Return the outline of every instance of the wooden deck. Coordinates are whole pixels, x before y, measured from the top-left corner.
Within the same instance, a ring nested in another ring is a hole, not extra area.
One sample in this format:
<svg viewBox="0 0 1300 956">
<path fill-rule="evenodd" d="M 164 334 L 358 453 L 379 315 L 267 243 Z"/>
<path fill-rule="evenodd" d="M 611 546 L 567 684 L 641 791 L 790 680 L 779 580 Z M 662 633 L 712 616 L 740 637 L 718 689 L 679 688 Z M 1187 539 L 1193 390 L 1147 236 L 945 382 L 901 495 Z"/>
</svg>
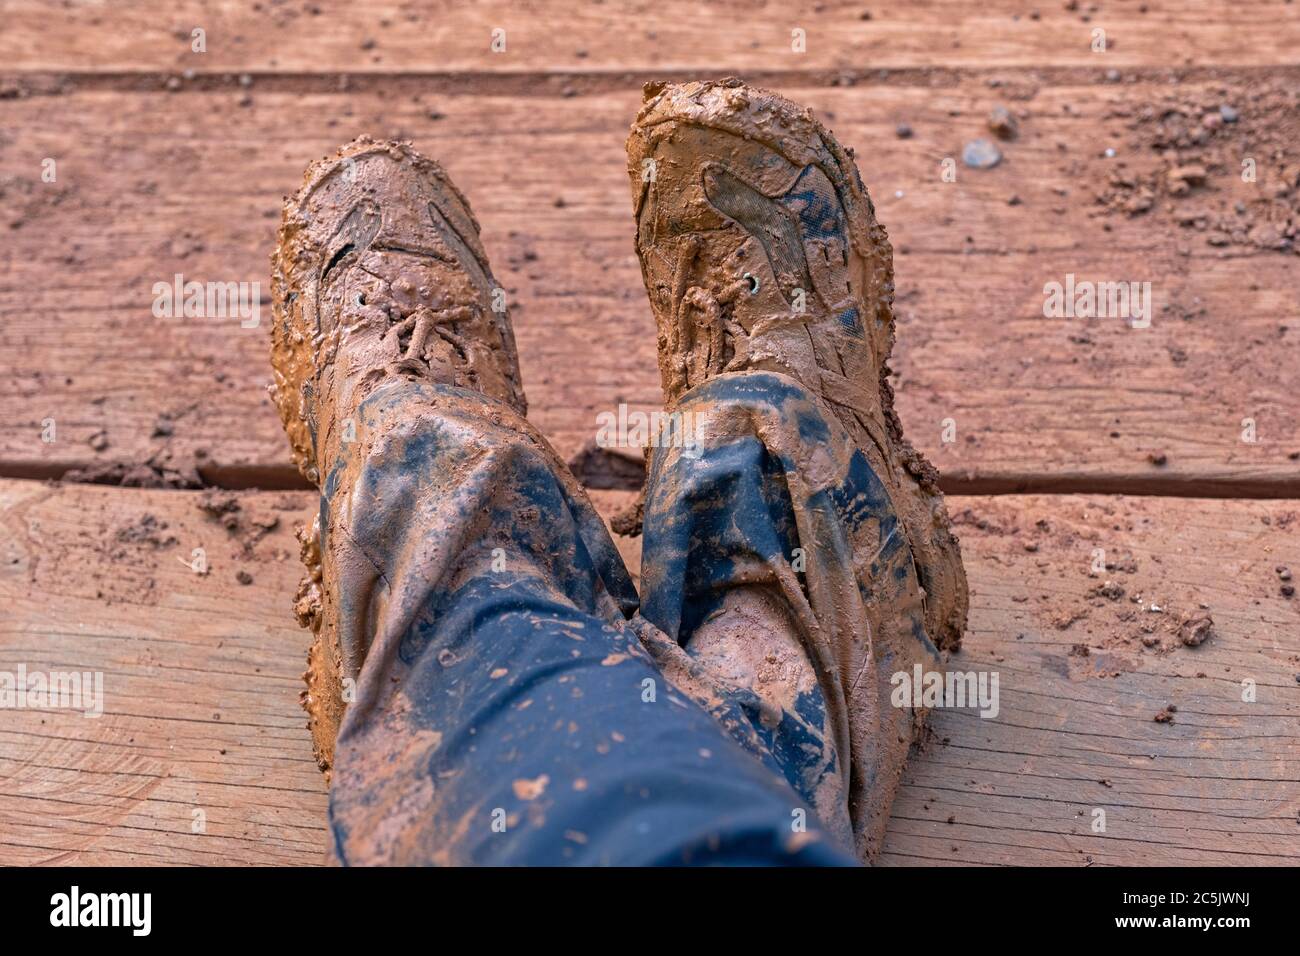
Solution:
<svg viewBox="0 0 1300 956">
<path fill-rule="evenodd" d="M 512 308 L 533 419 L 568 457 L 589 440 L 601 409 L 659 406 L 653 327 L 634 254 L 622 142 L 646 79 L 739 74 L 809 103 L 852 148 L 896 251 L 899 322 L 895 387 L 907 436 L 942 469 L 972 585 L 972 617 L 960 666 L 1000 673 L 1001 713 L 939 711 L 896 804 L 883 862 L 894 864 L 1300 863 L 1300 604 L 1277 569 L 1300 571 L 1300 268 L 1291 238 L 1300 227 L 1300 5 L 1270 0 L 1078 4 L 822 3 L 802 14 L 764 3 L 431 3 L 206 4 L 75 3 L 54 13 L 36 0 L 8 0 L 0 41 L 0 573 L 0 669 L 103 671 L 106 713 L 96 720 L 56 710 L 5 710 L 0 717 L 0 863 L 320 863 L 326 842 L 325 796 L 297 702 L 306 643 L 289 610 L 299 571 L 292 529 L 310 510 L 267 396 L 268 266 L 280 205 L 309 161 L 359 133 L 406 138 L 441 160 L 470 197 Z M 1066 278 L 1152 282 L 1152 324 L 1043 317 L 1043 285 Z M 151 286 L 178 273 L 198 281 L 261 282 L 261 322 L 153 318 Z M 1015 111 L 1021 128 L 996 169 L 940 175 L 997 104 Z M 236 491 L 240 520 L 233 533 L 208 516 L 199 484 Z M 1209 641 L 1184 647 L 1178 626 L 1203 613 L 1214 619 Z M 171 490 L 53 481 L 97 476 L 182 486 Z M 1168 169 L 1202 166 L 1205 181 L 1171 192 Z M 1240 112 L 1234 123 L 1200 123 L 1222 103 Z M 630 495 L 616 489 L 595 494 L 607 515 Z M 507 53 L 489 52 L 492 28 L 507 29 Z M 1151 207 L 1131 215 L 1125 203 L 1149 188 Z M 206 29 L 207 53 L 189 52 L 193 27 Z M 198 576 L 188 564 L 202 546 L 211 572 Z M 789 51 L 794 28 L 806 31 L 807 53 Z M 1089 49 L 1096 27 L 1107 30 L 1107 53 Z M 1255 160 L 1257 181 L 1241 180 L 1241 160 Z M 638 541 L 619 540 L 634 566 Z"/>
</svg>

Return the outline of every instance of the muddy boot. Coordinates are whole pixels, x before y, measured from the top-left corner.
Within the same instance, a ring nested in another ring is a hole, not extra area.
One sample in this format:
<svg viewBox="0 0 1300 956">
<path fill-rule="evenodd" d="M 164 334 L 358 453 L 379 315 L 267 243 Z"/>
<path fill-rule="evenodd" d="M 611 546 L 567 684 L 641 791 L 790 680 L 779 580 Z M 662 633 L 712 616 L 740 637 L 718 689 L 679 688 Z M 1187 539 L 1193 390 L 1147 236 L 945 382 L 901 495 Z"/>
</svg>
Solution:
<svg viewBox="0 0 1300 956">
<path fill-rule="evenodd" d="M 640 261 L 658 332 L 661 377 L 677 437 L 655 449 L 648 475 L 641 612 L 702 664 L 754 690 L 767 727 L 790 719 L 806 730 L 805 793 L 815 777 L 818 811 L 834 830 L 835 806 L 845 804 L 857 851 L 866 858 L 878 850 L 892 797 L 923 714 L 890 705 L 892 675 L 942 668 L 940 651 L 959 646 L 969 603 L 965 575 L 932 466 L 903 439 L 887 378 L 894 333 L 892 251 L 851 159 L 809 112 L 778 96 L 728 81 L 650 86 L 628 142 Z"/>
<path fill-rule="evenodd" d="M 272 393 L 301 473 L 322 491 L 322 513 L 301 543 L 306 572 L 295 606 L 300 622 L 314 630 L 303 697 L 319 764 L 328 772 L 344 706 L 344 679 L 356 681 L 366 648 L 358 635 L 340 634 L 340 596 L 322 587 L 323 580 L 341 581 L 342 573 L 323 573 L 322 562 L 338 561 L 338 554 L 322 547 L 322 533 L 330 534 L 328 501 L 338 494 L 346 501 L 365 456 L 355 452 L 368 438 L 360 433 L 359 407 L 380 385 L 403 382 L 463 386 L 505 403 L 522 415 L 526 411 L 513 334 L 497 284 L 492 277 L 469 204 L 437 164 L 404 145 L 362 137 L 309 167 L 299 192 L 285 200 L 278 245 L 273 255 Z"/>
<path fill-rule="evenodd" d="M 840 865 L 853 862 L 813 820 L 791 827 L 807 801 L 781 778 L 778 755 L 728 733 L 674 684 L 643 646 L 671 643 L 637 616 L 636 590 L 600 517 L 563 461 L 526 420 L 512 337 L 466 204 L 438 168 L 405 146 L 359 141 L 310 169 L 301 192 L 288 202 L 275 265 L 274 393 L 301 469 L 321 490 L 317 533 L 304 543 L 310 572 L 298 604 L 301 616 L 316 629 L 305 701 L 319 758 L 330 771 L 329 818 L 333 858 L 346 864 L 637 864 L 709 862 Z"/>
</svg>

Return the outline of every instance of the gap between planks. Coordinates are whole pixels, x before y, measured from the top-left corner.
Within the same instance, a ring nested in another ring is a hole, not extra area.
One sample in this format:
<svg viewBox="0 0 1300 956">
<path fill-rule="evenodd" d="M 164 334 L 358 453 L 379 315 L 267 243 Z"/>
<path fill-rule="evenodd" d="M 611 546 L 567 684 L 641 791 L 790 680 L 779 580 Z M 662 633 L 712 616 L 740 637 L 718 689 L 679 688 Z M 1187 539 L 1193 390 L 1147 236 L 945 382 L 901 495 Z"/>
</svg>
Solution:
<svg viewBox="0 0 1300 956">
<path fill-rule="evenodd" d="M 13 71 L 0 73 L 0 80 L 27 95 L 64 95 L 72 91 L 155 92 L 168 95 L 217 92 L 244 85 L 265 93 L 297 93 L 313 95 L 381 93 L 565 98 L 623 91 L 650 82 L 679 83 L 728 75 L 729 70 L 751 85 L 783 89 L 855 86 L 941 88 L 956 86 L 965 81 L 1027 79 L 1039 86 L 1115 86 L 1102 67 L 1007 66 L 971 67 L 924 66 L 869 69 L 758 70 L 738 68 L 699 69 L 558 71 L 339 71 L 309 72 L 262 70 L 202 72 L 187 77 L 177 89 L 168 89 L 168 82 L 177 78 L 176 71 Z M 1300 82 L 1300 65 L 1259 65 L 1126 67 L 1123 71 L 1125 83 L 1184 84 L 1232 79 Z"/>
<path fill-rule="evenodd" d="M 1256 476 L 1234 472 L 1194 474 L 1177 473 L 997 472 L 949 471 L 940 475 L 940 488 L 945 494 L 958 496 L 979 495 L 998 496 L 1028 494 L 1070 495 L 1076 494 L 1144 496 L 1182 498 L 1260 500 L 1300 499 L 1300 468 L 1293 477 L 1264 474 Z M 198 467 L 204 488 L 238 491 L 310 491 L 314 488 L 290 465 L 231 464 Z M 0 479 L 64 481 L 67 473 L 104 462 L 0 461 Z M 588 483 L 588 490 L 637 491 L 640 482 Z"/>
</svg>

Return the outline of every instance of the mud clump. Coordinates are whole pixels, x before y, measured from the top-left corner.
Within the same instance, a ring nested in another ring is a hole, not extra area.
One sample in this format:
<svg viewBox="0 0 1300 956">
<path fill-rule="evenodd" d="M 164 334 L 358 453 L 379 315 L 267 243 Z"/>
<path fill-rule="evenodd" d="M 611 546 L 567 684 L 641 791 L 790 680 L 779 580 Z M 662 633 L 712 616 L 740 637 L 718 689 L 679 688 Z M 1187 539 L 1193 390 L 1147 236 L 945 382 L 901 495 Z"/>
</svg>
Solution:
<svg viewBox="0 0 1300 956">
<path fill-rule="evenodd" d="M 117 541 L 126 544 L 145 546 L 157 550 L 177 545 L 178 540 L 175 536 L 167 533 L 168 523 L 160 520 L 152 513 L 146 513 L 130 524 L 118 529 L 115 536 Z"/>
<path fill-rule="evenodd" d="M 201 495 L 196 506 L 209 517 L 222 523 L 228 530 L 233 532 L 238 529 L 240 522 L 239 513 L 242 507 L 236 494 L 210 491 Z"/>
<path fill-rule="evenodd" d="M 280 517 L 271 513 L 261 513 L 245 510 L 240 496 L 235 493 L 216 490 L 209 490 L 199 497 L 196 505 L 208 518 L 221 524 L 232 538 L 237 539 L 245 555 L 251 555 L 260 541 L 279 526 Z"/>
<path fill-rule="evenodd" d="M 1193 647 L 1198 646 L 1213 635 L 1213 621 L 1211 616 L 1207 614 L 1192 617 L 1183 622 L 1178 631 L 1178 638 L 1184 646 Z"/>
<path fill-rule="evenodd" d="M 1019 123 L 1015 116 L 1006 108 L 1002 106 L 995 106 L 988 117 L 988 128 L 1001 140 L 1011 140 L 1017 138 L 1019 131 Z"/>
<path fill-rule="evenodd" d="M 1126 592 L 1123 586 L 1117 583 L 1107 581 L 1104 585 L 1100 585 L 1093 589 L 1092 594 L 1113 601 L 1117 601 L 1121 599 L 1125 596 Z"/>
<path fill-rule="evenodd" d="M 319 520 L 317 515 L 310 528 L 297 528 L 296 533 L 300 546 L 300 559 L 305 568 L 305 574 L 301 580 L 295 597 L 294 612 L 299 625 L 316 633 L 320 631 L 322 601 L 322 563 L 320 547 Z"/>
<path fill-rule="evenodd" d="M 168 452 L 152 454 L 145 462 L 103 462 L 72 469 L 64 473 L 62 480 L 68 482 L 95 484 L 148 489 L 199 489 L 205 486 L 194 462 L 176 462 Z"/>
</svg>

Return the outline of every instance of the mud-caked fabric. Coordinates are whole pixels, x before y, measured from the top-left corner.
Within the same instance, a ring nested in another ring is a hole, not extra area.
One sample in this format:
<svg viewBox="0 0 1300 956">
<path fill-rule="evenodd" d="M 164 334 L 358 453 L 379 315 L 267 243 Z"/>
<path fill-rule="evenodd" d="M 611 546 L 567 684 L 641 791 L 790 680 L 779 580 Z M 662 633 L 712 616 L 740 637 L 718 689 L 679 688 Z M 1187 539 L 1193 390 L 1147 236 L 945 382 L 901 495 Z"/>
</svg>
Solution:
<svg viewBox="0 0 1300 956">
<path fill-rule="evenodd" d="M 743 748 L 695 698 L 677 687 L 645 646 L 658 644 L 670 666 L 692 666 L 661 646 L 672 643 L 636 617 L 636 591 L 604 526 L 571 474 L 526 422 L 505 405 L 465 389 L 395 380 L 377 389 L 356 409 L 354 436 L 324 480 L 320 525 L 351 699 L 337 741 L 329 802 L 334 854 L 342 864 L 848 864 L 854 860 L 820 826 L 775 760 Z"/>
<path fill-rule="evenodd" d="M 715 686 L 731 685 L 718 695 L 718 717 L 736 739 L 745 741 L 811 805 L 832 832 L 853 844 L 861 857 L 877 850 L 868 839 L 881 831 L 897 781 L 910 743 L 913 712 L 890 706 L 890 674 L 938 662 L 938 652 L 925 632 L 923 598 L 909 546 L 886 488 L 838 420 L 820 400 L 788 376 L 766 371 L 723 374 L 685 393 L 666 422 L 650 461 L 645 508 L 640 613 L 690 656 L 717 660 L 713 647 L 722 639 L 726 658 L 750 657 L 757 664 L 730 681 L 714 665 L 709 676 Z M 749 627 L 717 627 L 714 621 L 743 618 L 738 592 L 780 608 L 784 631 L 763 613 Z M 764 679 L 763 669 L 779 670 L 792 632 L 810 666 L 808 679 Z"/>
</svg>

